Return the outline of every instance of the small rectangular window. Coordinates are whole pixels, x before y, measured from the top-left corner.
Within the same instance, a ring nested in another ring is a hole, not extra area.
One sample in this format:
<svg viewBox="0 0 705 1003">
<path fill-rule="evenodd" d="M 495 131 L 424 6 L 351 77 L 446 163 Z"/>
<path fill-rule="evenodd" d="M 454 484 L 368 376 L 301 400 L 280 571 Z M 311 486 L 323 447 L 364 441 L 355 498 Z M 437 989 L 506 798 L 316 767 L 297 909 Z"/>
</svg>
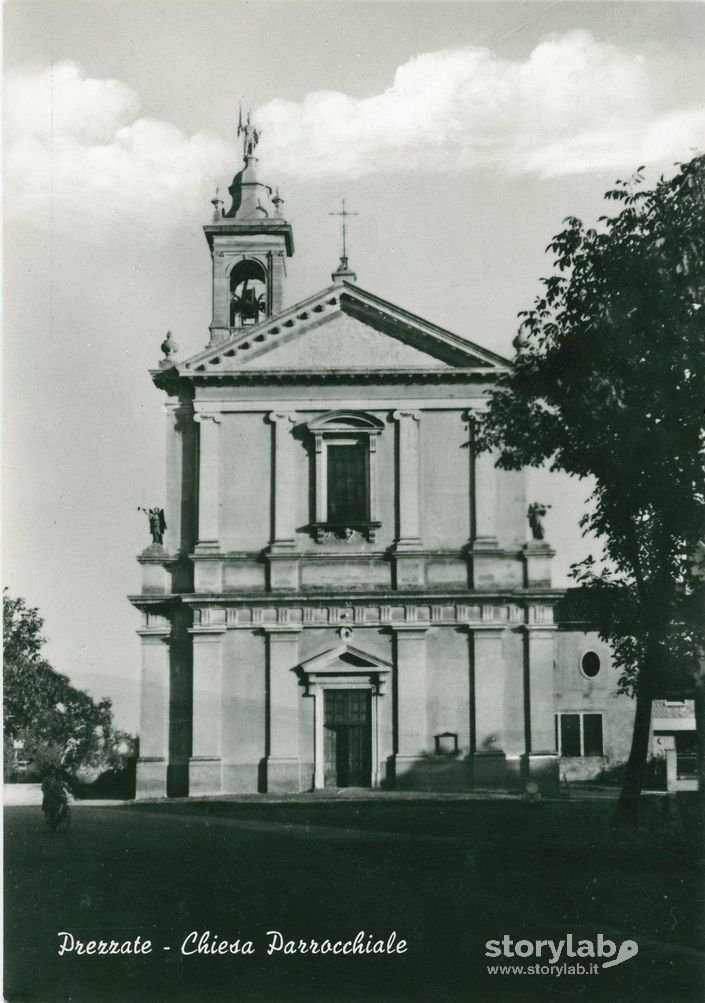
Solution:
<svg viewBox="0 0 705 1003">
<path fill-rule="evenodd" d="M 368 518 L 367 509 L 367 449 L 363 441 L 347 444 L 330 444 L 327 449 L 327 495 L 328 509 L 327 518 L 330 523 L 344 525 L 353 525 L 364 521 Z"/>
<path fill-rule="evenodd" d="M 603 715 L 599 713 L 586 713 L 568 713 L 556 715 L 556 727 L 557 745 L 560 755 L 564 757 L 596 757 L 604 755 L 603 732 Z"/>
</svg>

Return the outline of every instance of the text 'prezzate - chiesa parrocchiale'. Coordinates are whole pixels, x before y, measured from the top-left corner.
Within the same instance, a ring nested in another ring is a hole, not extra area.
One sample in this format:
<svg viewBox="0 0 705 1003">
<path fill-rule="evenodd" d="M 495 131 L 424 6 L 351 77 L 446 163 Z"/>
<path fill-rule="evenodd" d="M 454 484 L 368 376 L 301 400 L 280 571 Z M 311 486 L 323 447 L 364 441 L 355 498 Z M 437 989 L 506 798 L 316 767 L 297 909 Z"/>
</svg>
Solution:
<svg viewBox="0 0 705 1003">
<path fill-rule="evenodd" d="M 142 613 L 142 694 L 137 797 L 240 792 L 290 792 L 349 787 L 455 791 L 489 787 L 510 789 L 532 778 L 549 787 L 561 776 L 590 776 L 626 757 L 633 709 L 629 698 L 615 696 L 616 675 L 609 652 L 566 591 L 551 587 L 552 547 L 543 539 L 540 512 L 530 533 L 525 473 L 496 470 L 493 456 L 473 449 L 473 419 L 509 361 L 361 289 L 344 253 L 329 285 L 293 307 L 282 306 L 287 260 L 294 252 L 292 228 L 282 216 L 282 200 L 257 178 L 256 131 L 244 125 L 244 166 L 230 185 L 231 207 L 214 200 L 214 218 L 204 229 L 212 259 L 212 317 L 207 348 L 180 362 L 170 336 L 152 380 L 168 396 L 166 522 L 152 509 L 154 542 L 139 557 L 143 589 L 130 599 Z"/>
</svg>

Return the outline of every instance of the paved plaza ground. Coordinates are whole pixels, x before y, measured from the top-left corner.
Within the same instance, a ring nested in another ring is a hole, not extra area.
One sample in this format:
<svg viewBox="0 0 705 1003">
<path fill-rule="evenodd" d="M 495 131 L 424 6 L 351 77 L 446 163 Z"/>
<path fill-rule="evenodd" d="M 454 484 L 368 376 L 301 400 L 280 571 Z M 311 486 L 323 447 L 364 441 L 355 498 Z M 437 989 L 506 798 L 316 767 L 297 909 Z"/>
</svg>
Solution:
<svg viewBox="0 0 705 1003">
<path fill-rule="evenodd" d="M 696 1003 L 704 991 L 702 833 L 695 812 L 676 812 L 671 798 L 651 798 L 640 835 L 615 837 L 609 830 L 612 801 L 586 800 L 526 806 L 514 800 L 461 800 L 319 801 L 308 798 L 295 803 L 223 800 L 111 806 L 75 805 L 71 830 L 63 836 L 46 831 L 38 807 L 5 808 L 5 997 L 12 1001 L 149 1003 L 164 1000 L 183 1003 L 318 1001 L 505 1001 L 602 1000 L 608 1003 Z M 489 975 L 484 943 L 491 939 L 559 940 L 570 933 L 576 938 L 635 940 L 639 956 L 593 975 Z M 361 930 L 386 940 L 392 930 L 409 943 L 407 953 L 377 956 L 267 956 L 268 930 L 280 930 L 286 939 L 348 940 Z M 152 940 L 150 956 L 57 956 L 59 930 L 81 939 Z M 190 931 L 209 931 L 225 941 L 252 940 L 255 955 L 182 956 L 180 946 Z"/>
</svg>

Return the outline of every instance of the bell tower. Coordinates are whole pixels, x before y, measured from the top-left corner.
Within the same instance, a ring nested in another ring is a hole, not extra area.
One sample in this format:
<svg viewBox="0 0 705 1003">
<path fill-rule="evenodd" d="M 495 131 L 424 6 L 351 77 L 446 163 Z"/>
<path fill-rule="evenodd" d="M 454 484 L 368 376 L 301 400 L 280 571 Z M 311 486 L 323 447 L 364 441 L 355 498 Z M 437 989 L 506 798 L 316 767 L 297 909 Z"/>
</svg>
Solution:
<svg viewBox="0 0 705 1003">
<path fill-rule="evenodd" d="M 252 125 L 249 112 L 243 123 L 241 111 L 236 136 L 242 137 L 244 167 L 235 176 L 228 190 L 233 202 L 226 213 L 217 192 L 212 202 L 214 209 L 212 222 L 204 227 L 213 262 L 212 320 L 210 326 L 210 346 L 222 342 L 241 329 L 258 323 L 268 317 L 281 311 L 283 304 L 283 285 L 286 272 L 286 258 L 294 254 L 292 229 L 281 214 L 283 199 L 268 186 L 258 181 L 256 149 L 260 132 Z"/>
</svg>

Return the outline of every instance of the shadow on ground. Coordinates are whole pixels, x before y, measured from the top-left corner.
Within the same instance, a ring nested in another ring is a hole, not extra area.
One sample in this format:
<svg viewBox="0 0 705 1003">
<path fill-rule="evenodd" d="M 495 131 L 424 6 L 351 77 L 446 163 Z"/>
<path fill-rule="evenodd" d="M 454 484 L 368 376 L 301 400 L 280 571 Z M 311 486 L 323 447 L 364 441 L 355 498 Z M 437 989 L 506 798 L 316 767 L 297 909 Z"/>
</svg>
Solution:
<svg viewBox="0 0 705 1003">
<path fill-rule="evenodd" d="M 194 1003 L 236 999 L 269 1003 L 307 999 L 317 1001 L 416 1000 L 543 1001 L 555 999 L 692 1003 L 703 996 L 703 899 L 702 822 L 690 800 L 661 798 L 649 803 L 640 833 L 615 836 L 609 826 L 613 803 L 602 800 L 525 806 L 515 801 L 246 804 L 223 801 L 169 803 L 103 808 L 77 804 L 71 830 L 63 838 L 44 831 L 37 808 L 6 809 L 6 997 L 11 1000 L 147 1003 L 165 999 Z M 568 932 L 578 939 L 636 940 L 638 957 L 594 975 L 488 974 L 485 942 L 492 939 L 561 940 Z M 266 954 L 269 930 L 280 930 L 285 939 L 347 940 L 361 930 L 386 939 L 393 930 L 410 945 L 404 955 L 354 957 Z M 85 939 L 150 937 L 155 951 L 145 958 L 57 956 L 58 930 Z M 181 956 L 180 945 L 190 931 L 209 932 L 229 941 L 252 940 L 255 955 Z"/>
</svg>

